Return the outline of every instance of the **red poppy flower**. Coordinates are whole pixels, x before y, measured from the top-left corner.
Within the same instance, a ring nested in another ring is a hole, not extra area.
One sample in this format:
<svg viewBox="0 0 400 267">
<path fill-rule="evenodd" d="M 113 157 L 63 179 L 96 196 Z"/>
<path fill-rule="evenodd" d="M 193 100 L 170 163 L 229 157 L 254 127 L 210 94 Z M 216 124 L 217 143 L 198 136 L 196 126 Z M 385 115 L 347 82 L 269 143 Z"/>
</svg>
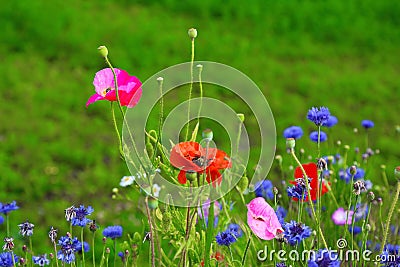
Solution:
<svg viewBox="0 0 400 267">
<path fill-rule="evenodd" d="M 319 187 L 319 181 L 318 176 L 317 165 L 314 163 L 310 163 L 308 164 L 304 164 L 302 165 L 309 179 L 310 178 L 311 178 L 310 187 L 310 192 L 311 198 L 314 202 L 317 198 Z M 304 178 L 303 173 L 300 167 L 297 167 L 295 170 L 294 176 L 296 179 L 300 178 Z M 322 188 L 321 192 L 321 196 L 328 192 L 328 189 L 326 185 L 326 181 L 323 180 Z M 290 181 L 291 184 L 295 185 L 298 183 L 295 181 Z M 308 201 L 308 194 L 305 199 L 305 200 L 302 201 Z M 297 197 L 292 200 L 298 201 Z"/>
<path fill-rule="evenodd" d="M 224 261 L 224 257 L 222 253 L 221 255 L 221 253 L 217 251 L 218 252 L 216 252 L 212 255 L 210 257 L 211 259 L 215 258 L 213 259 L 217 260 L 218 263 L 222 263 Z M 204 260 L 202 260 L 200 264 L 200 266 L 204 266 Z"/>
<path fill-rule="evenodd" d="M 188 171 L 196 172 L 201 174 L 205 172 L 207 182 L 209 183 L 213 182 L 213 186 L 221 184 L 222 176 L 219 170 L 229 168 L 231 167 L 231 162 L 229 157 L 224 151 L 213 148 L 203 148 L 198 142 L 181 142 L 173 147 L 171 152 L 170 159 L 171 164 L 176 167 L 181 169 L 178 178 L 179 183 L 184 184 L 187 182 L 186 173 Z"/>
</svg>

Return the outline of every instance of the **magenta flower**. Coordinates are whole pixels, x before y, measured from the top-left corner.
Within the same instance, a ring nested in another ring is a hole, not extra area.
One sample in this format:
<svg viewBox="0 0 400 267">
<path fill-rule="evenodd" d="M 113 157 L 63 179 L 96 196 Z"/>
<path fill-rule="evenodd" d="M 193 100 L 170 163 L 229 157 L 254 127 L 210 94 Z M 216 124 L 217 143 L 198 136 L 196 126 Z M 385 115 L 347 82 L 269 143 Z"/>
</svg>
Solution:
<svg viewBox="0 0 400 267">
<path fill-rule="evenodd" d="M 116 74 L 118 87 L 118 95 L 122 106 L 126 106 L 130 108 L 135 106 L 138 102 L 141 96 L 142 92 L 141 86 L 142 84 L 138 78 L 134 76 L 130 76 L 126 71 L 119 69 L 115 68 L 114 70 Z M 100 100 L 117 101 L 114 79 L 113 74 L 110 68 L 106 68 L 97 72 L 94 78 L 93 83 L 96 93 L 89 98 L 86 104 L 88 106 L 93 103 Z"/>
<path fill-rule="evenodd" d="M 350 225 L 352 222 L 352 217 L 354 213 L 353 211 L 345 211 L 344 208 L 339 208 L 332 214 L 331 218 L 336 225 L 346 225 L 344 224 Z M 347 224 L 346 221 L 346 217 L 347 219 Z"/>
<path fill-rule="evenodd" d="M 250 202 L 247 206 L 248 210 L 247 217 L 247 222 L 249 226 L 255 235 L 264 240 L 270 240 L 276 237 L 280 233 L 284 232 L 282 227 L 273 208 L 267 203 L 263 197 L 257 197 Z"/>
</svg>

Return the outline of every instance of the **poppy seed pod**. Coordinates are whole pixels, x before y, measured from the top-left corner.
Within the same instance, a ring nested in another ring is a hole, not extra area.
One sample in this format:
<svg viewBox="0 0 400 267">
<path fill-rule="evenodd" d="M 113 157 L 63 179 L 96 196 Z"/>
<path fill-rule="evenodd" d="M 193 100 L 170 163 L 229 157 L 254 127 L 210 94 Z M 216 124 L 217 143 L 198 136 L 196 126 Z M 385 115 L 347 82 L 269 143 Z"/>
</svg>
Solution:
<svg viewBox="0 0 400 267">
<path fill-rule="evenodd" d="M 197 37 L 197 29 L 193 28 L 191 28 L 188 30 L 188 34 L 191 39 L 193 39 Z"/>
<path fill-rule="evenodd" d="M 286 141 L 286 146 L 288 149 L 292 149 L 296 147 L 295 146 L 296 142 L 294 138 L 287 138 Z"/>
<path fill-rule="evenodd" d="M 99 46 L 98 49 L 98 51 L 102 57 L 107 58 L 108 54 L 108 50 L 106 46 Z"/>
</svg>

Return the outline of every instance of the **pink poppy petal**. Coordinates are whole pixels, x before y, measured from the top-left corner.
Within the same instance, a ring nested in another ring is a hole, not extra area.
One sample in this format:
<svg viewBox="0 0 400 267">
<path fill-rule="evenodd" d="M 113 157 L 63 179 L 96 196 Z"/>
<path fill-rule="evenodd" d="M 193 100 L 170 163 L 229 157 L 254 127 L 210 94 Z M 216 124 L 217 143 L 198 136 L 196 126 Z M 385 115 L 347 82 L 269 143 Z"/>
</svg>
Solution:
<svg viewBox="0 0 400 267">
<path fill-rule="evenodd" d="M 92 95 L 88 100 L 86 104 L 86 108 L 87 107 L 91 104 L 99 100 L 105 100 L 103 99 L 105 98 L 100 95 L 96 93 L 97 94 Z"/>
<path fill-rule="evenodd" d="M 111 69 L 110 68 L 106 68 L 97 72 L 95 76 L 93 82 L 94 87 L 95 85 L 95 91 L 100 95 L 104 95 L 105 91 L 108 89 L 113 89 L 115 88 L 114 83 L 114 76 Z M 123 79 L 120 80 L 125 80 L 126 75 L 130 76 L 124 71 L 116 68 L 114 68 L 115 73 L 116 73 L 118 84 L 124 84 L 119 82 L 119 77 L 120 75 Z"/>
<path fill-rule="evenodd" d="M 282 227 L 273 208 L 266 202 L 264 198 L 259 197 L 254 199 L 247 205 L 248 211 L 247 216 L 248 220 L 248 224 L 251 229 L 254 233 L 256 235 L 260 238 L 266 240 L 270 240 L 274 238 L 278 233 L 283 232 Z"/>
<path fill-rule="evenodd" d="M 142 95 L 142 90 L 140 87 L 132 96 L 128 105 L 126 106 L 129 108 L 131 108 L 135 106 L 139 101 Z"/>
</svg>

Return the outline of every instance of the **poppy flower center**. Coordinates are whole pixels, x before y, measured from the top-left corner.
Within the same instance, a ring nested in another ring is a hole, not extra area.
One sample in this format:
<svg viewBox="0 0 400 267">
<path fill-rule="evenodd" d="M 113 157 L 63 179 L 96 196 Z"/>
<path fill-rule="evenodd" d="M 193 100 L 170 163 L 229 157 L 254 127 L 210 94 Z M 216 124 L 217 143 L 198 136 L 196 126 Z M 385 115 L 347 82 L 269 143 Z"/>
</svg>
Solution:
<svg viewBox="0 0 400 267">
<path fill-rule="evenodd" d="M 206 160 L 204 156 L 199 156 L 201 157 L 196 157 L 192 159 L 192 162 L 196 164 L 196 165 L 200 167 L 204 167 L 208 166 L 210 161 L 211 161 L 211 159 L 207 160 Z"/>
</svg>

